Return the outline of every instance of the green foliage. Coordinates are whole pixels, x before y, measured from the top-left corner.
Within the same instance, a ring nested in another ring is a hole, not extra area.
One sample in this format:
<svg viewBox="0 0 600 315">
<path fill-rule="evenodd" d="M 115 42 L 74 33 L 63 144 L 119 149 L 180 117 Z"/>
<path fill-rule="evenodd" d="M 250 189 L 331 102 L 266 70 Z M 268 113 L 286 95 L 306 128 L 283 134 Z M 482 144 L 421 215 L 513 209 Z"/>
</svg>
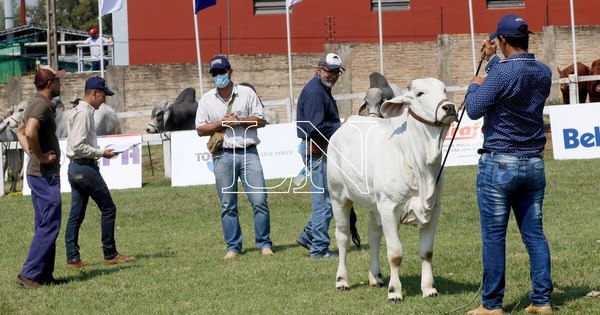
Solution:
<svg viewBox="0 0 600 315">
<path fill-rule="evenodd" d="M 220 223 L 220 209 L 214 186 L 174 187 L 162 179 L 161 152 L 152 146 L 154 177 L 150 176 L 147 146 L 145 148 L 144 187 L 140 189 L 111 191 L 118 208 L 116 236 L 118 250 L 138 258 L 134 263 L 109 267 L 103 265 L 100 241 L 100 213 L 91 201 L 80 234 L 82 258 L 91 265 L 82 271 L 65 269 L 64 229 L 69 212 L 70 194 L 63 194 L 63 224 L 57 243 L 56 277 L 69 280 L 68 284 L 28 291 L 18 287 L 15 281 L 31 241 L 33 214 L 30 197 L 0 197 L 0 282 L 0 314 L 253 314 L 449 314 L 462 314 L 478 305 L 477 294 L 481 278 L 481 245 L 475 187 L 476 166 L 446 168 L 443 210 L 436 236 L 433 264 L 434 275 L 440 296 L 423 300 L 420 291 L 420 264 L 418 256 L 418 231 L 415 227 L 401 226 L 399 231 L 405 254 L 400 271 L 405 301 L 399 304 L 387 304 L 386 289 L 369 288 L 367 279 L 369 250 L 352 250 L 347 257 L 351 291 L 335 292 L 336 259 L 310 259 L 305 249 L 296 245 L 294 241 L 308 218 L 310 210 L 310 195 L 272 192 L 269 196 L 271 212 L 271 231 L 275 254 L 264 258 L 254 246 L 252 211 L 245 195 L 240 195 L 240 218 L 244 239 L 244 253 L 238 260 L 222 261 L 225 252 Z M 554 282 L 553 304 L 561 310 L 558 314 L 599 314 L 600 298 L 587 298 L 584 294 L 600 288 L 598 256 L 600 249 L 598 228 L 600 221 L 596 182 L 600 176 L 600 160 L 580 160 L 560 161 L 547 159 L 546 170 L 548 183 L 544 207 L 544 226 L 551 250 Z M 531 289 L 528 259 L 515 222 L 511 218 L 507 240 L 507 284 L 504 311 L 520 314 L 529 303 L 527 295 Z M 358 208 L 359 229 L 365 244 L 367 240 L 367 212 Z M 380 255 L 384 280 L 389 280 L 389 268 L 383 241 Z M 332 248 L 336 247 L 332 220 Z M 268 181 L 273 187 L 280 181 Z"/>
<path fill-rule="evenodd" d="M 99 28 L 98 17 L 98 0 L 60 0 L 56 2 L 57 10 L 56 14 L 57 20 L 57 26 L 69 29 L 88 31 L 94 27 Z M 46 25 L 46 0 L 39 0 L 36 5 L 28 8 L 32 24 L 39 24 Z M 112 33 L 112 23 L 111 14 L 103 16 L 103 34 L 108 34 Z"/>
</svg>

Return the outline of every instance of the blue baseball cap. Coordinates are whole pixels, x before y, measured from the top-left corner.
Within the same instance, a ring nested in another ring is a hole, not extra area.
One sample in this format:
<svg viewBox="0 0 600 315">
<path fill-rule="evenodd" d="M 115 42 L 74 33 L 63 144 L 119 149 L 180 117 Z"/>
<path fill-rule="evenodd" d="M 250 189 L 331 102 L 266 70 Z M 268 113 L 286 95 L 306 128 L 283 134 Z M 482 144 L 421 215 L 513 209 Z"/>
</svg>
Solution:
<svg viewBox="0 0 600 315">
<path fill-rule="evenodd" d="M 95 76 L 88 79 L 85 84 L 85 89 L 94 89 L 101 90 L 106 93 L 107 96 L 111 96 L 115 94 L 113 92 L 107 88 L 105 79 L 102 78 L 98 76 Z"/>
<path fill-rule="evenodd" d="M 210 62 L 210 68 L 209 73 L 213 72 L 213 70 L 223 70 L 221 69 L 231 68 L 230 64 L 227 58 L 223 56 L 217 55 L 212 58 Z"/>
<path fill-rule="evenodd" d="M 496 32 L 490 34 L 488 39 L 493 40 L 500 35 L 521 35 L 534 34 L 528 31 L 528 26 L 524 19 L 514 14 L 510 14 L 501 18 L 498 23 Z"/>
</svg>

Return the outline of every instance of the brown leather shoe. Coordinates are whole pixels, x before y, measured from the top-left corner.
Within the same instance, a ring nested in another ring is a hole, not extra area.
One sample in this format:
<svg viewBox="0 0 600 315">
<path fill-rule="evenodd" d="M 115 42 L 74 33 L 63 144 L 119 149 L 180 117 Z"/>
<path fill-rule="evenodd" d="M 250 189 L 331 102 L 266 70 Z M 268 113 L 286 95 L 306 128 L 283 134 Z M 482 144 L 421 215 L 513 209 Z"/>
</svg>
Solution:
<svg viewBox="0 0 600 315">
<path fill-rule="evenodd" d="M 23 287 L 29 289 L 33 289 L 40 288 L 42 285 L 38 282 L 34 280 L 21 275 L 20 273 L 17 277 L 16 282 Z"/>
<path fill-rule="evenodd" d="M 537 306 L 532 304 L 530 305 L 524 309 L 525 312 L 531 314 L 551 314 L 553 311 L 551 306 L 549 305 L 541 306 Z"/>
<path fill-rule="evenodd" d="M 125 256 L 119 253 L 114 258 L 110 259 L 105 259 L 104 262 L 105 265 L 113 265 L 117 264 L 126 263 L 135 260 L 135 257 L 131 256 Z"/>
<path fill-rule="evenodd" d="M 271 248 L 266 247 L 262 249 L 261 252 L 263 256 L 268 256 L 273 255 L 273 252 Z"/>
<path fill-rule="evenodd" d="M 67 268 L 72 269 L 82 269 L 86 267 L 87 267 L 87 265 L 84 261 L 80 260 L 79 261 L 71 263 L 67 263 L 66 266 Z"/>
<path fill-rule="evenodd" d="M 228 251 L 224 257 L 222 258 L 225 259 L 230 259 L 239 257 L 240 255 L 239 253 L 232 251 Z"/>
<path fill-rule="evenodd" d="M 479 307 L 475 309 L 468 312 L 467 314 L 470 315 L 502 315 L 503 313 L 502 309 L 495 309 L 491 310 L 486 308 L 482 305 L 479 306 Z"/>
</svg>

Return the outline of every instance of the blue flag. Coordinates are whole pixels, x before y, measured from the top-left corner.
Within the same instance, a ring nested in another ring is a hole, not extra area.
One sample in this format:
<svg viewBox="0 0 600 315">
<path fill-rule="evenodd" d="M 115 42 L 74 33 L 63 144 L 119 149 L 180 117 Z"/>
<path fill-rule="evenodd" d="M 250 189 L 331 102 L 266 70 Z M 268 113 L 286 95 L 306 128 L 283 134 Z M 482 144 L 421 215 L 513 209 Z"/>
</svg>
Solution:
<svg viewBox="0 0 600 315">
<path fill-rule="evenodd" d="M 216 4 L 216 0 L 195 0 L 195 14 L 196 14 L 201 10 L 214 5 Z"/>
</svg>

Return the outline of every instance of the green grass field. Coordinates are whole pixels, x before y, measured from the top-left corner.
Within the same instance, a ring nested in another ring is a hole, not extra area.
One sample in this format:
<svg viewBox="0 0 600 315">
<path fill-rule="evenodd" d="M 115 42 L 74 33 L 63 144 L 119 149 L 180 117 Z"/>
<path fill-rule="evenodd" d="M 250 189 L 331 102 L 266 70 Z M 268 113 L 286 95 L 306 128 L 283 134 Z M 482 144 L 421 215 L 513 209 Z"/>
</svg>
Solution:
<svg viewBox="0 0 600 315">
<path fill-rule="evenodd" d="M 387 304 L 387 289 L 369 288 L 367 278 L 369 261 L 368 252 L 352 250 L 348 257 L 351 291 L 335 292 L 336 259 L 309 259 L 308 252 L 294 241 L 309 216 L 311 198 L 305 194 L 274 193 L 269 196 L 271 212 L 271 230 L 275 255 L 263 258 L 254 246 L 251 210 L 245 196 L 240 197 L 240 213 L 245 245 L 242 258 L 226 261 L 220 259 L 225 253 L 219 217 L 219 206 L 214 186 L 205 186 L 173 188 L 162 178 L 161 153 L 153 148 L 154 176 L 150 172 L 148 160 L 144 165 L 144 189 L 113 190 L 113 197 L 118 207 L 116 238 L 120 252 L 138 257 L 133 263 L 108 267 L 103 265 L 100 238 L 99 213 L 95 205 L 90 204 L 80 237 L 83 259 L 91 266 L 81 271 L 65 269 L 64 229 L 58 237 L 55 277 L 70 280 L 65 285 L 26 290 L 16 284 L 15 279 L 27 254 L 33 227 L 33 211 L 29 196 L 7 196 L 0 199 L 0 314 L 332 314 L 448 314 L 464 314 L 479 304 L 478 291 L 481 275 L 479 223 L 474 184 L 476 167 L 447 167 L 442 216 L 436 237 L 433 265 L 436 285 L 440 294 L 437 298 L 423 299 L 420 292 L 420 264 L 417 253 L 418 235 L 416 228 L 402 225 L 400 232 L 406 255 L 401 267 L 404 301 L 398 304 Z M 548 182 L 544 211 L 545 230 L 551 248 L 555 289 L 552 299 L 560 314 L 600 314 L 600 298 L 584 297 L 589 291 L 600 291 L 600 221 L 597 182 L 600 177 L 600 160 L 555 161 L 548 158 L 546 166 Z M 506 313 L 520 313 L 529 303 L 527 295 L 530 287 L 528 257 L 512 218 L 507 241 L 507 285 L 504 309 Z M 366 224 L 367 216 L 364 209 L 358 209 L 359 229 L 365 245 L 367 240 Z M 63 193 L 63 229 L 68 216 L 70 195 Z M 386 284 L 389 277 L 389 268 L 382 249 L 382 268 Z"/>
</svg>

